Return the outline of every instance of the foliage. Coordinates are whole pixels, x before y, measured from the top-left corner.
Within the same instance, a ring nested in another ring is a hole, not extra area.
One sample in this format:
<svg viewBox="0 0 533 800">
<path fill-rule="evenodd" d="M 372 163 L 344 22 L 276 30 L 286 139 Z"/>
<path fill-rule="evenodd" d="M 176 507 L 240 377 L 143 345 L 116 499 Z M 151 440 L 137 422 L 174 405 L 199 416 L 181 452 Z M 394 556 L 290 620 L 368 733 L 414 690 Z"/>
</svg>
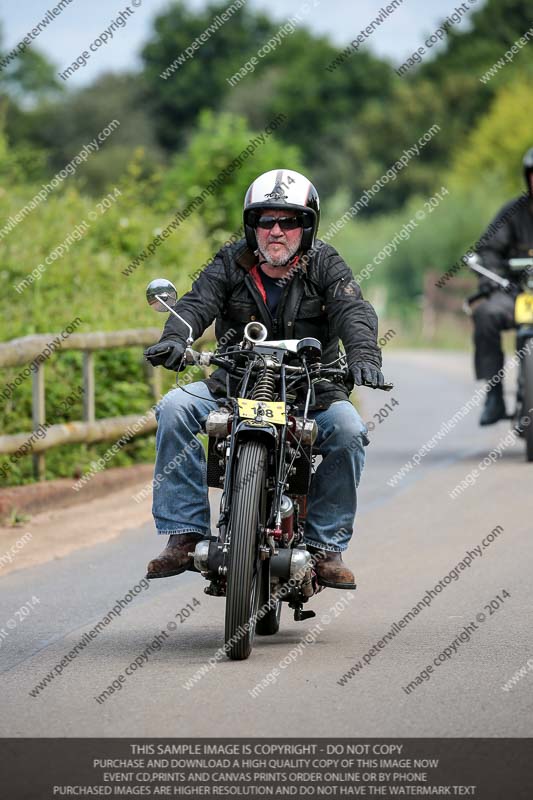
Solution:
<svg viewBox="0 0 533 800">
<path fill-rule="evenodd" d="M 394 313 L 400 308 L 420 306 L 424 275 L 430 268 L 440 275 L 450 269 L 479 238 L 497 209 L 499 198 L 503 201 L 505 195 L 488 195 L 484 189 L 478 187 L 466 192 L 451 189 L 434 211 L 429 213 L 424 204 L 428 196 L 413 196 L 401 210 L 389 215 L 357 222 L 340 230 L 332 242 L 358 276 L 366 267 L 368 276 L 361 281 L 363 293 L 370 296 L 381 296 L 381 289 L 386 289 L 388 313 Z M 397 249 L 389 256 L 381 259 L 379 255 L 383 248 L 392 242 L 396 235 Z M 411 226 L 401 241 L 400 234 L 413 219 L 417 227 Z M 418 221 L 416 215 L 421 210 L 425 211 L 426 218 Z"/>
<path fill-rule="evenodd" d="M 102 192 L 106 184 L 121 177 L 131 161 L 133 152 L 140 147 L 143 152 L 143 169 L 145 176 L 154 173 L 163 165 L 163 154 L 156 140 L 153 123 L 143 101 L 143 83 L 139 80 L 134 80 L 132 74 L 119 75 L 105 75 L 93 84 L 59 101 L 44 102 L 22 115 L 11 108 L 9 125 L 10 141 L 19 145 L 29 143 L 49 154 L 48 163 L 49 171 L 53 174 L 60 170 L 74 158 L 78 153 L 113 121 L 119 123 L 86 163 L 79 167 L 77 173 L 84 187 L 94 195 Z"/>
<path fill-rule="evenodd" d="M 121 124 L 99 149 L 0 241 L 4 297 L 0 317 L 0 341 L 38 332 L 58 332 L 78 314 L 83 320 L 82 331 L 163 326 L 144 303 L 144 290 L 150 278 L 160 275 L 174 280 L 181 295 L 191 286 L 191 276 L 240 225 L 243 192 L 258 173 L 286 164 L 309 175 L 321 194 L 324 232 L 435 123 L 442 131 L 331 240 L 357 275 L 444 184 L 451 193 L 363 282 L 363 292 L 396 319 L 415 319 L 427 269 L 445 273 L 480 236 L 501 204 L 522 189 L 520 158 L 533 143 L 528 125 L 533 69 L 533 48 L 530 44 L 485 84 L 480 79 L 532 25 L 527 0 L 491 0 L 477 5 L 466 27 L 452 27 L 444 44 L 402 79 L 389 62 L 365 47 L 328 71 L 340 49 L 301 23 L 233 87 L 227 82 L 284 24 L 245 5 L 175 70 L 160 76 L 228 6 L 221 1 L 196 11 L 179 0 L 156 17 L 137 72 L 104 75 L 80 90 L 58 85 L 53 66 L 34 45 L 0 71 L 0 229 L 95 136 L 115 118 Z M 151 403 L 140 347 L 97 354 L 98 417 L 144 412 Z M 80 401 L 64 412 L 60 404 L 80 382 L 81 358 L 79 353 L 59 353 L 46 364 L 49 422 L 80 419 Z M 123 272 L 183 208 L 197 197 L 281 113 L 287 119 L 162 243 L 126 277 Z M 106 444 L 58 448 L 47 456 L 48 477 L 77 475 L 110 446 Z M 31 429 L 31 382 L 28 378 L 0 408 L 1 430 L 11 432 Z M 91 227 L 22 291 L 16 289 L 85 219 Z M 112 462 L 113 466 L 153 457 L 153 437 L 131 441 Z M 11 484 L 31 480 L 31 458 L 20 459 L 7 477 Z M 111 207 L 100 212 L 97 204 L 111 192 Z M 20 370 L 1 370 L 2 385 Z M 174 377 L 165 372 L 166 387 Z"/>
<path fill-rule="evenodd" d="M 531 102 L 531 81 L 519 78 L 516 82 L 503 85 L 487 113 L 480 121 L 479 125 L 472 133 L 463 149 L 457 154 L 453 171 L 453 179 L 459 186 L 470 187 L 474 184 L 499 184 L 502 192 L 509 195 L 516 194 L 524 190 L 521 163 L 525 152 L 533 146 L 533 135 L 528 113 L 523 112 Z"/>
<path fill-rule="evenodd" d="M 120 192 L 109 209 L 101 213 L 96 204 L 102 200 L 83 195 L 69 178 L 2 240 L 3 260 L 0 275 L 12 301 L 3 305 L 0 320 L 0 342 L 34 333 L 58 333 L 78 315 L 83 321 L 77 332 L 147 327 L 161 328 L 165 319 L 154 315 L 145 302 L 144 292 L 148 280 L 161 274 L 173 279 L 181 294 L 191 286 L 191 264 L 202 264 L 209 256 L 201 221 L 193 216 L 177 230 L 153 256 L 127 278 L 121 271 L 153 238 L 168 221 L 166 215 L 138 202 L 151 191 L 133 164 L 117 188 Z M 96 355 L 97 393 L 97 417 L 143 413 L 151 405 L 141 348 L 101 352 Z M 79 353 L 64 352 L 53 356 L 46 363 L 47 420 L 53 424 L 82 417 L 80 400 L 63 414 L 61 404 L 81 381 L 81 357 Z M 110 443 L 88 446 L 74 445 L 55 449 L 47 455 L 47 476 L 75 476 L 87 469 L 92 461 L 107 450 Z M 31 431 L 31 378 L 27 378 L 0 407 L 0 427 L 4 433 Z M 0 217 L 3 221 L 18 212 L 38 191 L 39 185 L 17 183 L 0 189 Z M 111 466 L 152 459 L 154 437 L 129 442 L 112 461 Z M 77 228 L 82 230 L 84 221 L 91 225 L 84 236 L 70 245 L 66 253 L 48 266 L 45 258 Z M 11 484 L 31 480 L 31 457 L 25 457 L 16 462 L 4 482 Z M 13 175 L 13 157 L 0 136 L 0 171 Z M 1 369 L 2 387 L 15 380 L 23 367 Z M 32 282 L 20 285 L 41 264 L 45 265 L 42 272 L 36 271 Z M 174 376 L 165 373 L 165 386 L 170 387 Z M 114 186 L 107 186 L 112 198 Z M 89 214 L 97 214 L 92 222 Z"/>
<path fill-rule="evenodd" d="M 184 151 L 175 157 L 161 185 L 161 205 L 167 209 L 183 208 L 201 193 L 218 174 L 230 165 L 235 157 L 252 144 L 253 152 L 245 156 L 238 167 L 229 174 L 213 194 L 207 195 L 196 213 L 203 221 L 214 247 L 242 226 L 242 208 L 244 195 L 249 185 L 257 175 L 282 165 L 287 165 L 298 171 L 304 171 L 298 149 L 294 146 L 286 146 L 279 142 L 277 129 L 270 137 L 262 131 L 254 131 L 249 128 L 244 118 L 224 113 L 218 115 L 206 110 L 200 116 L 197 130 Z M 285 124 L 282 120 L 281 130 Z"/>
<path fill-rule="evenodd" d="M 44 56 L 34 49 L 30 48 L 20 53 L 14 61 L 7 68 L 4 77 L 4 84 L 8 92 L 12 93 L 17 98 L 24 98 L 26 102 L 41 100 L 61 93 L 62 87 L 56 76 L 54 67 Z"/>
<path fill-rule="evenodd" d="M 221 28 L 166 80 L 159 77 L 226 5 L 213 6 L 193 15 L 179 2 L 155 20 L 155 36 L 144 49 L 145 75 L 150 91 L 150 102 L 158 122 L 158 131 L 161 143 L 170 150 L 182 146 L 203 109 L 225 110 L 245 116 L 252 127 L 263 128 L 279 113 L 285 114 L 289 122 L 279 132 L 279 139 L 289 146 L 296 143 L 301 150 L 317 184 L 323 192 L 330 193 L 341 183 L 360 186 L 358 173 L 349 167 L 349 156 L 344 143 L 366 103 L 378 94 L 385 105 L 393 83 L 391 66 L 366 52 L 357 54 L 338 69 L 331 72 L 325 69 L 339 52 L 327 39 L 300 28 L 285 34 L 274 52 L 257 59 L 252 71 L 233 87 L 227 82 L 243 65 L 251 60 L 279 28 L 262 15 L 243 8 L 226 25 Z M 330 155 L 326 162 L 324 152 Z"/>
<path fill-rule="evenodd" d="M 425 63 L 420 71 L 424 76 L 438 84 L 451 74 L 472 75 L 478 78 L 489 68 L 527 31 L 531 28 L 531 16 L 529 3 L 524 0 L 488 0 L 470 15 L 471 24 L 467 30 L 458 30 L 454 27 L 450 28 L 445 46 L 434 59 Z"/>
<path fill-rule="evenodd" d="M 368 103 L 378 102 L 381 108 L 387 108 L 393 85 L 393 74 L 389 65 L 366 51 L 356 54 L 332 72 L 325 69 L 338 54 L 338 49 L 323 37 L 319 37 L 305 29 L 299 29 L 282 42 L 279 56 L 271 55 L 261 62 L 251 82 L 270 79 L 270 91 L 262 94 L 257 90 L 246 114 L 261 112 L 264 125 L 279 113 L 284 113 L 289 121 L 280 131 L 279 136 L 287 144 L 298 143 L 315 181 L 324 195 L 332 194 L 341 184 L 349 187 L 354 195 L 364 188 L 359 163 L 353 162 L 348 146 L 352 132 L 360 128 L 360 120 Z M 232 91 L 239 92 L 240 84 Z"/>
<path fill-rule="evenodd" d="M 205 108 L 218 109 L 225 93 L 230 88 L 226 80 L 236 73 L 243 63 L 243 42 L 247 50 L 254 53 L 277 28 L 264 14 L 253 13 L 245 7 L 239 10 L 203 44 L 194 53 L 194 57 L 184 63 L 166 79 L 159 77 L 212 22 L 216 16 L 227 9 L 227 2 L 212 4 L 199 11 L 192 11 L 182 2 L 174 2 L 170 8 L 155 19 L 153 36 L 143 49 L 144 71 L 148 88 L 146 100 L 155 117 L 158 136 L 163 146 L 171 151 L 183 145 L 187 136 L 192 130 L 199 112 Z"/>
</svg>

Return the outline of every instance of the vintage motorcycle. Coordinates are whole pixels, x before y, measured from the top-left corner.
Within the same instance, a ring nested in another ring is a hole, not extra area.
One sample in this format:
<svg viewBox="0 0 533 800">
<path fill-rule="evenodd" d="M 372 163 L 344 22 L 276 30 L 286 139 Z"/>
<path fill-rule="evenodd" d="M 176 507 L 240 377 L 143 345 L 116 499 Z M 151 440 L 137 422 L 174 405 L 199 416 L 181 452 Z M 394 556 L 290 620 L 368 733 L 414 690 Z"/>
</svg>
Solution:
<svg viewBox="0 0 533 800">
<path fill-rule="evenodd" d="M 533 422 L 531 410 L 533 409 L 533 258 L 512 258 L 505 263 L 517 279 L 516 283 L 504 278 L 483 266 L 477 253 L 468 259 L 468 264 L 471 269 L 492 281 L 495 287 L 508 292 L 512 291 L 516 294 L 515 301 L 516 350 L 520 357 L 520 365 L 517 386 L 515 409 L 511 417 L 514 427 L 525 441 L 527 462 L 533 462 Z M 474 303 L 487 296 L 487 291 L 481 291 L 467 298 L 464 309 L 469 314 Z"/>
<path fill-rule="evenodd" d="M 306 501 L 313 469 L 313 447 L 318 431 L 316 422 L 307 416 L 309 406 L 314 402 L 314 383 L 319 380 L 346 381 L 349 375 L 344 354 L 329 364 L 321 364 L 321 343 L 314 338 L 267 341 L 267 328 L 260 322 L 247 323 L 242 344 L 225 349 L 224 353 L 193 351 L 192 327 L 172 308 L 178 300 L 175 287 L 166 279 L 155 279 L 147 288 L 147 302 L 157 311 L 169 311 L 188 327 L 184 364 L 202 366 L 217 365 L 239 379 L 237 396 L 221 398 L 216 409 L 209 413 L 204 427 L 208 436 L 207 459 L 207 482 L 209 487 L 222 488 L 218 535 L 199 541 L 194 552 L 194 568 L 208 580 L 207 594 L 226 598 L 225 621 L 225 653 L 233 660 L 247 659 L 251 652 L 255 635 L 271 635 L 278 632 L 283 601 L 289 604 L 297 621 L 316 616 L 314 611 L 303 609 L 311 597 L 323 589 L 318 583 L 314 568 L 315 560 L 304 544 L 303 532 L 306 515 Z M 307 388 L 303 414 L 299 414 L 294 401 L 298 387 Z"/>
</svg>

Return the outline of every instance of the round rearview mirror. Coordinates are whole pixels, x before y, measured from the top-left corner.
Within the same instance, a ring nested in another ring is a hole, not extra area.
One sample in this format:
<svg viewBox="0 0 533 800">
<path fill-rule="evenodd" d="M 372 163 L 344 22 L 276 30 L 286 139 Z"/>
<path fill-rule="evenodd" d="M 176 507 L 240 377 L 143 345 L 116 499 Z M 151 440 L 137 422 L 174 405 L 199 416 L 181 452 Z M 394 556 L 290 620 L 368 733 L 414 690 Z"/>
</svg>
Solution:
<svg viewBox="0 0 533 800">
<path fill-rule="evenodd" d="M 173 307 L 177 301 L 177 291 L 174 285 L 166 279 L 159 278 L 150 282 L 146 290 L 146 296 L 148 304 L 156 311 L 161 312 L 169 312 L 168 306 Z"/>
</svg>

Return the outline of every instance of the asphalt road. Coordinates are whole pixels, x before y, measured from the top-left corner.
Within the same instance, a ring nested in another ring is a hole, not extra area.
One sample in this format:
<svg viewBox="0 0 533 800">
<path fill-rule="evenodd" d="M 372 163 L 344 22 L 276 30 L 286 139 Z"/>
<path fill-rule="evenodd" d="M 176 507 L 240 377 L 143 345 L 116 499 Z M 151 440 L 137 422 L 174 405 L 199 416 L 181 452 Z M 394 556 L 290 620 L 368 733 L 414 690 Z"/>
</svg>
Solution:
<svg viewBox="0 0 533 800">
<path fill-rule="evenodd" d="M 510 431 L 507 422 L 483 431 L 477 425 L 478 409 L 474 409 L 447 434 L 395 488 L 387 482 L 476 391 L 467 356 L 428 352 L 386 353 L 387 376 L 397 384 L 392 394 L 362 391 L 362 416 L 375 423 L 362 482 L 356 532 L 346 560 L 356 571 L 359 589 L 353 593 L 325 590 L 311 602 L 318 617 L 297 623 L 284 605 L 280 634 L 258 639 L 247 662 L 218 661 L 199 681 L 184 688 L 223 644 L 224 600 L 203 595 L 205 580 L 192 573 L 151 583 L 34 698 L 30 692 L 105 614 L 143 578 L 146 563 L 161 546 L 148 526 L 124 531 L 118 538 L 70 553 L 66 557 L 8 574 L 0 579 L 1 736 L 381 736 L 533 736 L 533 672 L 524 675 L 509 692 L 501 688 L 533 655 L 531 564 L 533 560 L 533 465 L 526 465 L 521 442 L 503 448 L 495 463 L 482 471 L 475 483 L 453 500 L 448 494 Z M 391 630 L 430 590 L 493 532 L 493 540 L 421 610 L 392 634 Z M 373 415 L 393 397 L 399 402 L 381 424 Z M 122 682 L 117 678 L 139 656 L 143 664 Z M 430 664 L 434 668 L 407 693 L 404 688 Z M 95 700 L 116 679 L 118 687 L 104 702 Z M 358 662 L 364 665 L 340 686 L 339 680 Z M 250 693 L 262 680 L 270 682 L 253 697 Z M 161 649 L 145 650 L 160 635 Z M 190 604 L 189 618 L 174 616 Z M 474 621 L 470 636 L 459 636 Z"/>
</svg>

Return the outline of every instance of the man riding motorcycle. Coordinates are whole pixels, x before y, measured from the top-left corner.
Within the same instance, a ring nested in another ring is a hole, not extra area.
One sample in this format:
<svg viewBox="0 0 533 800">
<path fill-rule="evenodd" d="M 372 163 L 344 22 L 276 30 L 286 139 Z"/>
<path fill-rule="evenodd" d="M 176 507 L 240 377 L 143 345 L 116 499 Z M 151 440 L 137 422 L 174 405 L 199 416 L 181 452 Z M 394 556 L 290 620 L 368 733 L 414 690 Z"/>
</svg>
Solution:
<svg viewBox="0 0 533 800">
<path fill-rule="evenodd" d="M 533 257 L 533 147 L 524 156 L 523 167 L 530 200 L 525 203 L 523 194 L 508 203 L 500 210 L 488 230 L 496 230 L 492 236 L 486 233 L 478 250 L 483 266 L 511 281 L 510 290 L 499 289 L 489 278 L 480 277 L 479 290 L 487 295 L 473 310 L 476 379 L 491 380 L 503 368 L 504 357 L 501 345 L 501 331 L 514 328 L 514 306 L 518 287 L 515 278 L 506 265 L 509 258 Z M 490 425 L 508 417 L 505 404 L 502 380 L 489 388 L 479 425 Z"/>
<path fill-rule="evenodd" d="M 354 575 L 341 559 L 352 535 L 357 502 L 356 491 L 364 464 L 367 429 L 348 398 L 353 384 L 383 386 L 380 349 L 377 344 L 377 316 L 372 306 L 364 299 L 351 271 L 333 247 L 316 239 L 320 213 L 318 192 L 307 178 L 294 170 L 278 169 L 259 176 L 246 191 L 243 216 L 246 239 L 222 248 L 194 282 L 191 290 L 178 301 L 174 309 L 191 325 L 196 340 L 215 319 L 216 341 L 224 340 L 224 350 L 242 341 L 245 324 L 259 319 L 268 329 L 268 339 L 315 337 L 321 342 L 323 363 L 334 361 L 339 356 L 339 337 L 343 342 L 353 383 L 348 387 L 324 380 L 315 385 L 315 405 L 310 407 L 309 417 L 317 421 L 318 433 L 315 444 L 323 457 L 311 482 L 304 533 L 308 549 L 315 554 L 318 582 L 334 588 L 355 588 Z M 219 367 L 209 378 L 170 391 L 158 404 L 153 512 L 157 533 L 170 536 L 164 551 L 148 565 L 147 579 L 180 574 L 192 564 L 189 555 L 200 538 L 210 537 L 210 514 L 203 447 L 189 447 L 219 398 L 235 393 L 235 379 Z M 153 364 L 178 371 L 186 347 L 184 326 L 170 314 L 159 343 L 145 350 L 145 357 Z M 187 460 L 183 467 L 168 469 L 176 455 L 187 450 Z"/>
</svg>

